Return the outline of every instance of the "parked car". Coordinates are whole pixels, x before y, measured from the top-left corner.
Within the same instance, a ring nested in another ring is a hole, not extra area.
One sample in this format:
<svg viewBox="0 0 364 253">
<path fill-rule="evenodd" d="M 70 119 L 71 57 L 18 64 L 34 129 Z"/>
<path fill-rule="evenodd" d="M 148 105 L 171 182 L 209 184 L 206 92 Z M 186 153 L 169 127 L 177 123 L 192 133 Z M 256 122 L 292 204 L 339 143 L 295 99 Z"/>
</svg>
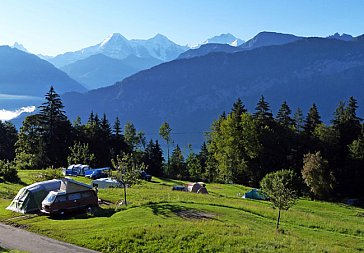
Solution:
<svg viewBox="0 0 364 253">
<path fill-rule="evenodd" d="M 94 180 L 94 179 L 105 178 L 109 176 L 108 173 L 110 170 L 110 168 L 101 168 L 99 169 L 95 169 L 87 172 L 85 176 L 86 177 L 88 177 Z"/>
<path fill-rule="evenodd" d="M 141 171 L 140 174 L 141 179 L 145 180 L 150 182 L 152 178 L 152 176 L 148 174 L 144 171 Z"/>
<path fill-rule="evenodd" d="M 98 198 L 96 193 L 94 189 L 89 190 L 77 192 L 67 193 L 63 191 L 51 191 L 42 202 L 42 212 L 49 214 L 63 214 L 67 212 L 70 212 L 78 210 L 87 210 L 85 209 L 98 206 Z"/>
</svg>

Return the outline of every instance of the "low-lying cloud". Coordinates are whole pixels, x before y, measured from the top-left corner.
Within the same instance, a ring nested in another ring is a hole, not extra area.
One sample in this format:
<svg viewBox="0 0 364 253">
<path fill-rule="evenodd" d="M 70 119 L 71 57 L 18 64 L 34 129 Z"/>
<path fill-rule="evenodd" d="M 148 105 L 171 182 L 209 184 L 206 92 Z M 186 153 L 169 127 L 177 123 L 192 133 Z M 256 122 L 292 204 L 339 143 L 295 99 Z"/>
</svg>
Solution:
<svg viewBox="0 0 364 253">
<path fill-rule="evenodd" d="M 0 120 L 3 121 L 8 121 L 17 117 L 23 113 L 30 113 L 35 111 L 36 107 L 34 106 L 26 106 L 28 107 L 23 107 L 19 109 L 15 110 L 10 110 L 0 109 Z"/>
</svg>

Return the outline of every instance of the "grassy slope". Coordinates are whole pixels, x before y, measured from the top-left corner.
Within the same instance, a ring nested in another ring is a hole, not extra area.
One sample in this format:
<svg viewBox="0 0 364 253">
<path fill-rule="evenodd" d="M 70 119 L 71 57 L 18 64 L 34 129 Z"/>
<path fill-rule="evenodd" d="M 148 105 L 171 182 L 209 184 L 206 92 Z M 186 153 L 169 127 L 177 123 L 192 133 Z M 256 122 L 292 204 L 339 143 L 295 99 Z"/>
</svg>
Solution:
<svg viewBox="0 0 364 253">
<path fill-rule="evenodd" d="M 284 233 L 277 233 L 274 228 L 277 211 L 271 208 L 268 202 L 241 199 L 239 195 L 243 194 L 248 188 L 235 185 L 208 184 L 209 195 L 205 196 L 191 193 L 171 191 L 171 186 L 182 182 L 170 180 L 155 179 L 150 183 L 145 182 L 128 190 L 128 199 L 132 204 L 115 212 L 115 205 L 103 205 L 101 210 L 94 216 L 82 214 L 64 219 L 53 219 L 46 216 L 31 216 L 11 220 L 26 227 L 30 230 L 62 240 L 104 252 L 123 252 L 127 251 L 136 252 L 194 252 L 198 251 L 215 252 L 346 252 L 355 252 L 364 251 L 364 210 L 343 205 L 315 201 L 301 200 L 291 209 L 287 212 L 283 212 L 281 225 Z M 5 220 L 19 215 L 3 209 L 10 203 L 10 199 L 22 185 L 12 185 L 0 184 L 0 220 Z M 114 203 L 119 200 L 122 195 L 122 189 L 100 189 L 98 194 L 101 198 Z M 31 184 L 29 172 L 24 171 L 19 174 L 25 183 Z M 76 178 L 81 181 L 90 182 L 86 179 Z"/>
</svg>

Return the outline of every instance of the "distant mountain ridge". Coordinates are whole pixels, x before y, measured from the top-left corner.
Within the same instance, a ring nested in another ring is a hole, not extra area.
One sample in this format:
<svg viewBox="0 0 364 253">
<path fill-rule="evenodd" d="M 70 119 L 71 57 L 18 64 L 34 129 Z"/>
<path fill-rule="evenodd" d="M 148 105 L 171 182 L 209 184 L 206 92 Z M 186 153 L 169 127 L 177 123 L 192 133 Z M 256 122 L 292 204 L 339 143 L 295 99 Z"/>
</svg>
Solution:
<svg viewBox="0 0 364 253">
<path fill-rule="evenodd" d="M 162 61 L 152 58 L 142 58 L 131 55 L 126 58 L 121 60 L 112 58 L 101 54 L 97 54 L 62 67 L 60 69 L 89 89 L 96 89 L 114 84 L 114 83 L 140 71 L 162 63 Z"/>
<path fill-rule="evenodd" d="M 330 120 L 338 102 L 354 95 L 360 101 L 364 101 L 364 42 L 359 35 L 354 41 L 347 41 L 317 38 L 301 38 L 289 37 L 293 42 L 279 45 L 265 46 L 233 53 L 217 52 L 198 57 L 171 61 L 138 73 L 112 86 L 90 91 L 84 94 L 74 93 L 65 94 L 62 98 L 69 116 L 74 119 L 78 115 L 85 119 L 91 111 L 101 114 L 105 112 L 111 119 L 118 116 L 124 121 L 132 121 L 138 128 L 150 133 L 157 133 L 161 123 L 167 120 L 175 131 L 187 133 L 183 136 L 174 136 L 176 143 L 200 145 L 202 140 L 203 132 L 208 130 L 213 120 L 224 111 L 229 111 L 233 102 L 240 96 L 249 110 L 253 111 L 260 96 L 264 95 L 275 113 L 283 101 L 287 101 L 293 111 L 299 106 L 305 111 L 315 102 L 324 120 Z"/>
<path fill-rule="evenodd" d="M 17 95 L 38 96 L 43 96 L 49 89 L 52 84 L 58 93 L 62 93 L 72 91 L 85 92 L 87 89 L 48 62 L 39 58 L 36 56 L 8 46 L 0 46 L 0 93 Z"/>
<path fill-rule="evenodd" d="M 196 57 L 206 55 L 213 52 L 218 52 L 233 53 L 241 51 L 251 50 L 256 48 L 265 46 L 282 45 L 287 44 L 301 39 L 304 37 L 299 37 L 291 34 L 287 34 L 272 32 L 261 32 L 251 39 L 245 42 L 240 45 L 235 47 L 224 44 L 208 44 L 202 45 L 198 48 L 188 50 L 180 55 L 179 59 Z"/>
</svg>

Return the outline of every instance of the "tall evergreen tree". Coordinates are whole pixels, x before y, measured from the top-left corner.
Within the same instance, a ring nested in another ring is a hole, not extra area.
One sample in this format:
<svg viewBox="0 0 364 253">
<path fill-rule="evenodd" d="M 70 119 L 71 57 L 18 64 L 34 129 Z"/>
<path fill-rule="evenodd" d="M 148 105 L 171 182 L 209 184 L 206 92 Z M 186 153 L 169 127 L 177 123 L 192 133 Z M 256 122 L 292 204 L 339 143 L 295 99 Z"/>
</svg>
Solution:
<svg viewBox="0 0 364 253">
<path fill-rule="evenodd" d="M 303 113 L 301 109 L 299 108 L 298 107 L 294 115 L 294 124 L 296 132 L 300 133 L 303 129 L 304 125 L 303 124 L 304 122 L 303 117 Z"/>
<path fill-rule="evenodd" d="M 232 112 L 239 117 L 243 114 L 242 113 L 248 112 L 247 111 L 241 99 L 239 97 L 235 103 L 234 103 L 232 108 Z"/>
<path fill-rule="evenodd" d="M 144 157 L 143 159 L 144 163 L 148 168 L 147 170 L 149 174 L 153 175 L 158 177 L 163 175 L 163 155 L 162 150 L 157 139 L 155 143 L 151 139 L 150 141 L 146 147 L 144 153 Z"/>
<path fill-rule="evenodd" d="M 264 96 L 261 96 L 260 100 L 259 100 L 255 109 L 256 110 L 254 114 L 253 113 L 254 118 L 258 120 L 260 123 L 265 125 L 268 124 L 273 121 L 273 115 L 270 109 L 269 103 L 265 101 L 265 100 Z"/>
<path fill-rule="evenodd" d="M 53 166 L 57 167 L 66 165 L 67 158 L 68 152 L 68 148 L 72 142 L 71 135 L 71 125 L 63 109 L 64 107 L 60 98 L 54 89 L 52 85 L 50 89 L 45 96 L 45 102 L 39 107 L 40 111 L 39 116 L 39 120 L 40 128 L 42 132 L 43 141 L 45 145 L 45 155 L 47 159 L 51 163 L 47 166 Z"/>
<path fill-rule="evenodd" d="M 178 144 L 175 149 L 173 151 L 171 157 L 170 165 L 170 169 L 168 172 L 169 176 L 173 178 L 180 179 L 186 179 L 188 175 L 188 173 L 186 169 L 184 158 L 181 150 Z"/>
<path fill-rule="evenodd" d="M 312 135 L 312 134 L 317 126 L 322 123 L 321 118 L 321 117 L 319 114 L 316 104 L 314 103 L 309 110 L 309 111 L 304 122 L 305 122 L 304 127 L 303 127 L 306 134 Z"/>
<path fill-rule="evenodd" d="M 278 123 L 279 123 L 283 126 L 287 128 L 291 127 L 294 125 L 294 121 L 291 117 L 291 110 L 286 101 L 284 101 L 281 106 L 277 114 L 276 118 Z"/>
<path fill-rule="evenodd" d="M 15 127 L 12 123 L 8 122 L 1 122 L 0 120 L 0 160 L 7 160 L 12 161 L 15 157 L 15 144 L 17 140 L 17 131 Z"/>
</svg>

